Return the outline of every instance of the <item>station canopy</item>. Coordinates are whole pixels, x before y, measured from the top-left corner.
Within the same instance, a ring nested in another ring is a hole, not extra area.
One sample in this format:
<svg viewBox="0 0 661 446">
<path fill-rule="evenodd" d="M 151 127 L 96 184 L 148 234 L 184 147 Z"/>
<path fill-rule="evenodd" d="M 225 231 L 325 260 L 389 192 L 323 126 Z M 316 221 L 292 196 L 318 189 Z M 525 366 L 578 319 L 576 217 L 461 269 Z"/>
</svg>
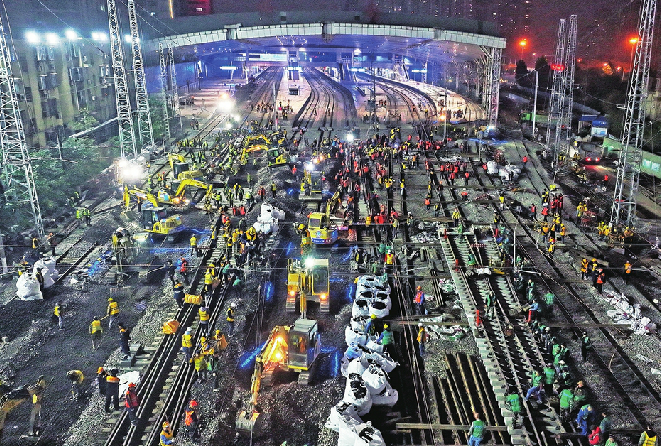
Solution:
<svg viewBox="0 0 661 446">
<path fill-rule="evenodd" d="M 440 64 L 469 62 L 483 57 L 486 51 L 492 48 L 500 49 L 505 48 L 505 39 L 498 36 L 497 27 L 493 23 L 466 19 L 427 17 L 398 14 L 383 14 L 377 19 L 369 18 L 362 12 L 332 11 L 286 11 L 288 12 L 216 14 L 205 16 L 179 18 L 171 23 L 169 29 L 172 34 L 146 40 L 145 45 L 148 51 L 156 51 L 160 42 L 165 47 L 194 47 L 198 55 L 231 52 L 256 51 L 275 54 L 296 49 L 310 52 L 339 51 L 343 53 L 363 54 L 394 54 L 414 60 Z"/>
</svg>

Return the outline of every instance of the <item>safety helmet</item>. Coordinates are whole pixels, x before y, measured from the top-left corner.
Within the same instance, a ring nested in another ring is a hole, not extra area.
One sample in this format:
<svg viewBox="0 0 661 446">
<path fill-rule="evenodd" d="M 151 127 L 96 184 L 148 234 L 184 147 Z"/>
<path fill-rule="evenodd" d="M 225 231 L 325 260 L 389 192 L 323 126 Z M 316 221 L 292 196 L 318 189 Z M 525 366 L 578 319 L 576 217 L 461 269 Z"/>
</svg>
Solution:
<svg viewBox="0 0 661 446">
<path fill-rule="evenodd" d="M 236 308 L 236 303 L 234 302 L 233 301 L 230 305 L 231 308 Z"/>
<path fill-rule="evenodd" d="M 371 314 L 370 317 L 372 319 L 376 319 L 376 315 L 375 314 Z"/>
<path fill-rule="evenodd" d="M 186 330 L 186 333 L 190 333 L 192 331 L 192 327 L 188 327 Z"/>
<path fill-rule="evenodd" d="M 164 421 L 162 426 L 164 427 L 162 428 L 168 428 L 170 427 L 170 423 L 166 421 Z"/>
<path fill-rule="evenodd" d="M 128 388 L 134 388 L 136 387 L 135 383 L 129 383 L 128 386 Z"/>
<path fill-rule="evenodd" d="M 114 301 L 114 300 L 111 296 L 109 299 L 108 297 L 108 302 L 110 302 Z"/>
<path fill-rule="evenodd" d="M 207 338 L 203 336 L 200 338 L 200 343 L 202 343 L 206 342 Z"/>
<path fill-rule="evenodd" d="M 421 286 L 417 286 L 417 290 L 421 290 Z"/>
<path fill-rule="evenodd" d="M 221 330 L 216 330 L 215 332 L 216 336 L 219 336 L 221 334 Z"/>
<path fill-rule="evenodd" d="M 208 309 L 206 306 L 204 306 L 200 308 L 200 312 L 201 311 L 205 312 L 209 310 Z"/>
<path fill-rule="evenodd" d="M 597 260 L 598 259 L 594 258 L 593 257 L 592 262 L 596 262 Z"/>
<path fill-rule="evenodd" d="M 97 371 L 97 374 L 103 373 L 106 370 L 102 367 L 99 367 Z"/>
<path fill-rule="evenodd" d="M 198 404 L 196 400 L 191 400 L 190 402 L 190 406 L 191 408 L 199 406 L 198 405 Z"/>
<path fill-rule="evenodd" d="M 389 327 L 389 325 L 388 324 L 384 324 L 383 328 L 384 326 L 384 329 L 388 329 Z"/>
</svg>

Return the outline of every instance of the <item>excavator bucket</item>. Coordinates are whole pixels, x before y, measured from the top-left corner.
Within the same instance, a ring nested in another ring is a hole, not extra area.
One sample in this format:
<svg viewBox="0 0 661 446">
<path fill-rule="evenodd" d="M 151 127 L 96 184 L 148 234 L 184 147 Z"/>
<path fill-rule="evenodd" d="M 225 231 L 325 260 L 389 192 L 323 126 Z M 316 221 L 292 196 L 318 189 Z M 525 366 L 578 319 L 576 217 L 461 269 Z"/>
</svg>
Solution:
<svg viewBox="0 0 661 446">
<path fill-rule="evenodd" d="M 249 432 L 253 431 L 256 422 L 259 417 L 260 413 L 256 411 L 252 411 L 242 410 L 237 415 L 235 426 L 236 430 L 240 431 Z"/>
</svg>

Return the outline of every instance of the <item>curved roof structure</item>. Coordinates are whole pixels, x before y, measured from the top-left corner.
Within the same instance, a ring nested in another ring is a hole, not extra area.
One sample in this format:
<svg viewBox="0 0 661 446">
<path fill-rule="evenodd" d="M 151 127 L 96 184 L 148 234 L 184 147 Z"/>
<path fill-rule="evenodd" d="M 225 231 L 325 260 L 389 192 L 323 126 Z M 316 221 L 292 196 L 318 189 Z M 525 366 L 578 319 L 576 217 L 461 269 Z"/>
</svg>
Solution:
<svg viewBox="0 0 661 446">
<path fill-rule="evenodd" d="M 440 63 L 469 61 L 483 57 L 485 48 L 505 49 L 505 38 L 499 37 L 494 23 L 463 19 L 424 18 L 400 14 L 387 14 L 373 21 L 361 12 L 331 11 L 289 12 L 262 13 L 215 14 L 207 16 L 179 18 L 171 24 L 171 35 L 146 41 L 143 46 L 148 52 L 156 50 L 160 42 L 165 46 L 182 47 L 194 45 L 211 45 L 221 41 L 223 50 L 247 50 L 278 51 L 288 48 L 299 48 L 324 50 L 341 49 L 359 50 L 364 53 L 380 53 L 397 54 L 414 59 Z"/>
</svg>

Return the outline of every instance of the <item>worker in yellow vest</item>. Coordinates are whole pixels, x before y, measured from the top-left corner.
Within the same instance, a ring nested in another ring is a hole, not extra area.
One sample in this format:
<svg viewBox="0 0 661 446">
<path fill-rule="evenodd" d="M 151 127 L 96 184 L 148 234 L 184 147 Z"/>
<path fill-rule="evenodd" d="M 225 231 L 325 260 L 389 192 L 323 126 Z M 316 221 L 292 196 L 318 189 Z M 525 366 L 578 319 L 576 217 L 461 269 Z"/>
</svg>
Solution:
<svg viewBox="0 0 661 446">
<path fill-rule="evenodd" d="M 209 312 L 208 308 L 204 306 L 204 307 L 199 308 L 198 312 L 199 318 L 199 323 L 203 334 L 206 335 L 210 332 L 208 331 L 209 325 Z"/>
<path fill-rule="evenodd" d="M 658 442 L 656 432 L 648 425 L 645 431 L 641 435 L 637 446 L 657 446 Z"/>
<path fill-rule="evenodd" d="M 197 239 L 195 235 L 193 234 L 190 239 L 189 241 L 190 247 L 190 251 L 191 255 L 198 255 Z"/>
<path fill-rule="evenodd" d="M 119 307 L 118 309 L 118 304 L 112 297 L 108 299 L 107 315 L 109 318 L 109 329 L 112 327 L 113 323 L 114 321 L 115 323 L 120 312 Z"/>
<path fill-rule="evenodd" d="M 186 362 L 190 362 L 192 355 L 193 340 L 192 333 L 192 328 L 188 327 L 185 332 L 182 336 L 182 350 L 186 357 Z"/>
<path fill-rule="evenodd" d="M 89 327 L 89 332 L 92 338 L 92 343 L 94 351 L 98 348 L 97 344 L 101 337 L 103 330 L 101 324 L 100 318 L 95 316 Z"/>
</svg>

